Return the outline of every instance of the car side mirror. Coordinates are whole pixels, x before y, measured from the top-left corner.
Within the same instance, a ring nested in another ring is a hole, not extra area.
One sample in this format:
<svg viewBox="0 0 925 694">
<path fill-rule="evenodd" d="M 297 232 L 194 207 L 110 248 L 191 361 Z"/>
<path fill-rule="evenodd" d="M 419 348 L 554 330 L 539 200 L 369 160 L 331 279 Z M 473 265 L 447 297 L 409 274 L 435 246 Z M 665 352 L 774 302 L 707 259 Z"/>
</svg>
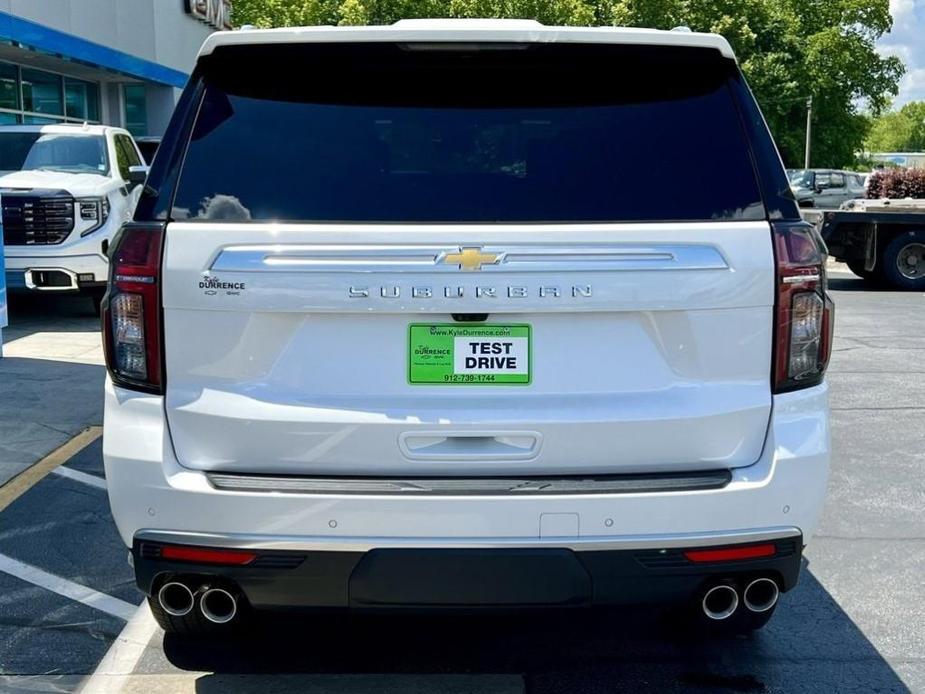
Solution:
<svg viewBox="0 0 925 694">
<path fill-rule="evenodd" d="M 144 184 L 149 171 L 149 167 L 144 165 L 134 165 L 129 167 L 129 178 L 128 183 L 130 183 L 132 187 Z"/>
</svg>

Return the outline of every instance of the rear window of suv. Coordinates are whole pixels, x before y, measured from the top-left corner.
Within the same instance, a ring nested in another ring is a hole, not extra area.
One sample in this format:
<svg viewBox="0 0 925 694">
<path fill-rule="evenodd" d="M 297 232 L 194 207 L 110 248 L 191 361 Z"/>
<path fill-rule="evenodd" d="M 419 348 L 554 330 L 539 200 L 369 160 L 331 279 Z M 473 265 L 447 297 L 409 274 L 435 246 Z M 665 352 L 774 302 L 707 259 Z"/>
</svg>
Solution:
<svg viewBox="0 0 925 694">
<path fill-rule="evenodd" d="M 765 218 L 755 172 L 729 80 L 739 79 L 735 64 L 712 49 L 560 44 L 519 46 L 404 46 L 389 44 L 309 44 L 219 48 L 200 63 L 203 92 L 179 179 L 171 215 L 174 220 L 422 223 L 427 222 L 595 222 L 749 220 Z"/>
</svg>

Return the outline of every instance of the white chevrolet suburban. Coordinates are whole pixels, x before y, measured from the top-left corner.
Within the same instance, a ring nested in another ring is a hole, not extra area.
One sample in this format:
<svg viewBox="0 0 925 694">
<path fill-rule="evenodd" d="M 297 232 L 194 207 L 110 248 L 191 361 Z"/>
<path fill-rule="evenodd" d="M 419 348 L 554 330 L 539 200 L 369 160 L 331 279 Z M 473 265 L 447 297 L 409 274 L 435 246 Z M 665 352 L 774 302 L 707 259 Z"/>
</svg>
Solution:
<svg viewBox="0 0 925 694">
<path fill-rule="evenodd" d="M 157 156 L 137 212 L 115 240 L 103 319 L 107 356 L 104 456 L 112 511 L 154 615 L 167 631 L 202 634 L 231 628 L 253 609 L 504 608 L 652 603 L 675 606 L 708 630 L 743 632 L 761 627 L 799 576 L 802 550 L 821 513 L 830 455 L 826 370 L 833 330 L 822 241 L 800 215 L 772 139 L 726 41 L 718 35 L 615 28 L 550 28 L 530 21 L 424 21 L 360 28 L 305 28 L 217 33 L 207 39 Z M 679 170 L 699 173 L 674 186 Z"/>
<path fill-rule="evenodd" d="M 128 131 L 107 126 L 61 124 L 61 125 L 0 126 L 0 202 L 2 213 L 7 286 L 10 291 L 81 292 L 91 295 L 98 307 L 109 275 L 108 245 L 119 228 L 132 217 L 147 169 Z"/>
</svg>

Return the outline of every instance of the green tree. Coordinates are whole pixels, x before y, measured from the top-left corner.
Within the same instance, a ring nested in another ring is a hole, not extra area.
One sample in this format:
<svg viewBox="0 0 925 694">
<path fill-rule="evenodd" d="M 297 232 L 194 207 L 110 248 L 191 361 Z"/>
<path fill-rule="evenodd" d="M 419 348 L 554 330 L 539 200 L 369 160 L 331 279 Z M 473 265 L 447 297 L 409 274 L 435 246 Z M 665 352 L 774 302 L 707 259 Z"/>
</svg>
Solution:
<svg viewBox="0 0 925 694">
<path fill-rule="evenodd" d="M 788 166 L 802 165 L 805 140 L 806 97 L 813 95 L 813 141 L 811 166 L 845 166 L 852 163 L 865 138 L 869 122 L 858 110 L 858 102 L 866 102 L 872 114 L 879 114 L 897 92 L 904 66 L 896 57 L 882 58 L 875 50 L 876 40 L 891 28 L 888 0 L 677 0 L 675 10 L 663 11 L 668 18 L 666 22 L 650 15 L 646 22 L 662 29 L 680 21 L 695 30 L 720 33 L 730 41 Z M 614 19 L 625 20 L 625 8 L 635 0 L 623 0 L 615 4 Z"/>
<path fill-rule="evenodd" d="M 850 164 L 862 147 L 871 121 L 858 111 L 862 102 L 874 117 L 878 116 L 897 92 L 904 66 L 897 57 L 882 57 L 875 51 L 876 40 L 892 27 L 888 0 L 235 0 L 235 23 L 274 26 L 306 24 L 382 24 L 409 17 L 497 17 L 534 18 L 547 24 L 644 26 L 665 29 L 680 25 L 724 35 L 734 47 L 743 70 L 763 110 L 787 165 L 802 165 L 807 96 L 814 98 L 813 149 L 812 166 L 844 166 Z"/>
<path fill-rule="evenodd" d="M 874 152 L 925 151 L 925 102 L 910 102 L 897 111 L 891 111 L 883 114 L 877 118 L 873 119 L 866 144 L 866 150 Z"/>
<path fill-rule="evenodd" d="M 251 25 L 262 28 L 289 26 L 298 26 L 336 24 L 340 17 L 341 0 L 235 0 L 233 7 L 233 20 L 236 26 Z"/>
</svg>

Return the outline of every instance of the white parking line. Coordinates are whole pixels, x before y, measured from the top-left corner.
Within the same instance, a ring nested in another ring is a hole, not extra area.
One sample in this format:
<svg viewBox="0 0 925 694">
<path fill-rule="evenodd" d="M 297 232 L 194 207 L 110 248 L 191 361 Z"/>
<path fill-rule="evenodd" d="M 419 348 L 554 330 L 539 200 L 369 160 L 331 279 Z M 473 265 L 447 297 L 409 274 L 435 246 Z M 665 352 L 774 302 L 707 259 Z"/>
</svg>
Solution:
<svg viewBox="0 0 925 694">
<path fill-rule="evenodd" d="M 0 553 L 0 571 L 42 588 L 79 602 L 123 620 L 129 620 L 137 609 L 135 605 L 61 577 L 56 576 L 36 567 L 24 563 Z"/>
<path fill-rule="evenodd" d="M 105 490 L 107 487 L 105 479 L 100 477 L 69 468 L 62 465 L 50 471 L 54 474 L 95 487 Z"/>
<path fill-rule="evenodd" d="M 143 603 L 137 610 L 112 645 L 91 676 L 83 684 L 78 691 L 82 694 L 106 694 L 110 692 L 121 692 L 125 686 L 158 628 L 147 604 Z"/>
</svg>

